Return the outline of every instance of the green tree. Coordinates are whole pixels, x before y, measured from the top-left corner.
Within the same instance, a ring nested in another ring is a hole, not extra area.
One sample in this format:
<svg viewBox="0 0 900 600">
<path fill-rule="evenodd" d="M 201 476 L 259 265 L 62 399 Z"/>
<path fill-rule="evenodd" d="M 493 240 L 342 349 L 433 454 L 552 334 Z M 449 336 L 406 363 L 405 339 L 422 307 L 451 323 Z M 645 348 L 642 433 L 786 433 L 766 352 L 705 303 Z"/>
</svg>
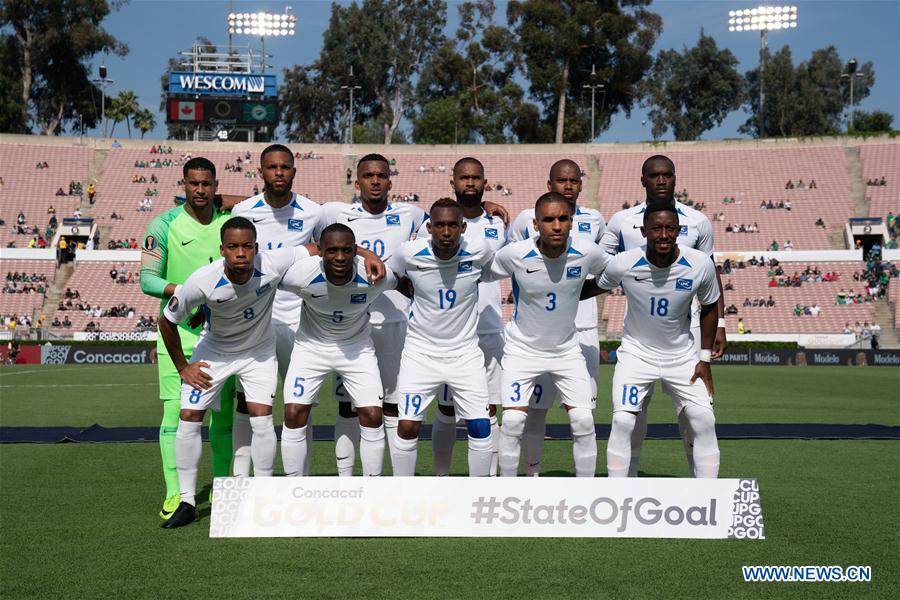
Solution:
<svg viewBox="0 0 900 600">
<path fill-rule="evenodd" d="M 729 49 L 718 49 L 714 38 L 705 35 L 702 29 L 697 43 L 693 48 L 684 47 L 683 51 L 665 50 L 658 53 L 649 76 L 640 85 L 644 105 L 650 107 L 649 117 L 654 138 L 660 138 L 671 127 L 676 140 L 695 140 L 704 132 L 720 124 L 730 112 L 739 108 L 743 99 L 743 79 L 736 68 L 738 61 Z"/>
<path fill-rule="evenodd" d="M 20 73 L 20 122 L 26 123 L 27 129 L 36 124 L 44 134 L 55 134 L 61 131 L 65 123 L 83 117 L 86 124 L 94 124 L 98 115 L 92 104 L 100 98 L 98 89 L 91 84 L 87 62 L 99 52 L 113 52 L 120 55 L 127 54 L 127 46 L 117 40 L 99 25 L 110 12 L 110 4 L 105 0 L 0 0 L 0 22 L 9 25 L 18 43 Z M 118 7 L 122 2 L 115 2 L 113 6 Z"/>
<path fill-rule="evenodd" d="M 144 139 L 145 134 L 155 128 L 156 122 L 153 112 L 146 108 L 144 108 L 134 114 L 134 125 L 141 133 L 141 139 Z"/>
<path fill-rule="evenodd" d="M 871 112 L 856 110 L 853 114 L 853 132 L 875 133 L 882 132 L 889 132 L 893 130 L 892 125 L 894 118 L 890 113 L 878 110 Z"/>
<path fill-rule="evenodd" d="M 781 137 L 835 134 L 841 130 L 841 120 L 845 110 L 850 110 L 869 95 L 875 80 L 874 68 L 871 61 L 861 65 L 856 72 L 860 75 L 854 82 L 853 106 L 850 106 L 849 86 L 842 81 L 841 76 L 845 69 L 846 61 L 841 59 L 835 47 L 831 46 L 814 51 L 809 59 L 794 67 L 790 47 L 785 46 L 773 55 L 764 53 L 763 87 L 765 94 L 764 115 L 765 135 L 775 137 Z M 759 68 L 746 72 L 747 94 L 745 101 L 745 109 L 751 116 L 738 130 L 743 133 L 759 136 L 760 129 L 758 121 L 759 101 Z"/>
<path fill-rule="evenodd" d="M 605 109 L 599 117 L 597 130 L 602 131 L 608 128 L 612 115 L 622 110 L 629 114 L 634 102 L 636 85 L 645 75 L 652 64 L 651 50 L 662 26 L 661 18 L 647 9 L 652 0 L 511 0 L 507 10 L 507 20 L 517 39 L 517 48 L 522 56 L 532 96 L 543 106 L 546 123 L 554 126 L 554 142 L 573 141 L 583 127 L 585 110 L 581 109 L 578 116 L 582 123 L 573 127 L 567 126 L 567 104 L 580 95 L 595 65 L 598 80 L 605 85 Z"/>
<path fill-rule="evenodd" d="M 15 36 L 0 34 L 0 87 L 4 92 L 0 97 L 0 132 L 17 133 L 23 133 L 27 131 L 27 111 L 23 114 L 21 107 L 21 96 L 18 92 L 21 88 L 21 51 Z"/>
<path fill-rule="evenodd" d="M 347 124 L 347 97 L 339 88 L 343 85 L 358 85 L 362 88 L 354 95 L 354 114 L 361 123 L 376 119 L 382 130 L 382 143 L 390 144 L 403 118 L 411 113 L 413 101 L 413 81 L 444 39 L 442 29 L 446 21 L 446 3 L 442 0 L 364 0 L 361 4 L 354 2 L 347 6 L 333 4 L 328 28 L 323 35 L 323 45 L 318 59 L 309 65 L 299 65 L 286 69 L 281 90 L 283 118 L 289 140 L 299 140 L 314 131 L 316 141 L 336 141 Z M 300 109 L 314 106 L 315 110 L 305 115 Z M 311 122 L 300 124 L 298 118 L 309 118 Z"/>
<path fill-rule="evenodd" d="M 120 96 L 113 98 L 107 97 L 106 104 L 106 118 L 113 122 L 108 135 L 114 137 L 115 128 L 118 123 L 125 120 L 126 116 L 126 111 Z"/>
<path fill-rule="evenodd" d="M 131 137 L 131 118 L 136 115 L 140 108 L 137 96 L 132 90 L 120 91 L 116 99 L 119 103 L 121 114 L 127 125 L 129 140 Z"/>
</svg>

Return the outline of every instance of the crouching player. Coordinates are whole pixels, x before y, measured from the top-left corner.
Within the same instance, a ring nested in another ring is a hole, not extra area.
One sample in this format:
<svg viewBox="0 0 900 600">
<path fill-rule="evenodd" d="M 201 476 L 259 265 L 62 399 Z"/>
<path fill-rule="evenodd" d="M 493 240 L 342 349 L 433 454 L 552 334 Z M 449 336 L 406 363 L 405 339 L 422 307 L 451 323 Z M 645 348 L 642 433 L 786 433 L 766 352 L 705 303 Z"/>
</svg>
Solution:
<svg viewBox="0 0 900 600">
<path fill-rule="evenodd" d="M 489 276 L 492 251 L 478 238 L 467 239 L 461 236 L 466 228 L 461 207 L 456 201 L 446 198 L 433 203 L 426 226 L 430 236 L 403 243 L 398 253 L 388 265 L 398 276 L 408 278 L 414 287 L 412 308 L 398 376 L 399 422 L 393 462 L 395 476 L 411 476 L 415 473 L 419 429 L 427 408 L 445 384 L 452 395 L 456 414 L 467 421 L 469 476 L 489 476 L 492 452 L 487 376 L 476 330 L 478 318 L 478 287 L 485 271 Z"/>
<path fill-rule="evenodd" d="M 711 353 L 716 335 L 718 316 L 716 303 L 719 297 L 715 266 L 707 253 L 678 245 L 679 221 L 674 205 L 666 204 L 648 204 L 643 217 L 642 231 L 647 240 L 646 249 L 637 248 L 616 254 L 597 283 L 599 288 L 609 290 L 621 285 L 628 300 L 621 345 L 618 351 L 612 387 L 613 420 L 607 451 L 607 464 L 609 477 L 626 477 L 630 468 L 632 435 L 643 401 L 657 380 L 661 380 L 664 391 L 672 397 L 677 416 L 683 415 L 693 437 L 693 457 L 697 478 L 717 478 L 720 459 L 713 412 L 713 383 L 710 366 Z M 700 304 L 701 346 L 699 361 L 690 330 L 691 304 L 696 296 Z"/>
<path fill-rule="evenodd" d="M 258 254 L 255 227 L 245 217 L 232 217 L 222 225 L 220 233 L 222 259 L 199 268 L 178 287 L 164 309 L 158 328 L 182 381 L 180 418 L 175 443 L 175 456 L 181 500 L 177 510 L 162 526 L 166 528 L 182 527 L 196 520 L 195 498 L 197 471 L 201 456 L 201 427 L 206 410 L 218 408 L 220 389 L 227 378 L 236 375 L 245 389 L 252 431 L 251 454 L 255 475 L 272 476 L 277 443 L 272 417 L 272 406 L 277 384 L 277 370 L 271 315 L 275 292 L 283 277 L 296 259 L 310 256 L 306 248 L 287 249 Z M 202 307 L 206 315 L 206 326 L 188 364 L 183 353 L 177 325 L 196 307 Z"/>
<path fill-rule="evenodd" d="M 363 476 L 379 476 L 382 470 L 385 442 L 382 408 L 383 389 L 371 333 L 368 310 L 370 304 L 386 290 L 396 288 L 396 279 L 391 273 L 371 284 L 365 277 L 365 260 L 358 256 L 354 232 L 346 225 L 335 223 L 325 228 L 320 236 L 319 256 L 300 261 L 289 270 L 280 285 L 283 289 L 296 293 L 303 299 L 304 305 L 287 373 L 284 379 L 285 420 L 282 435 L 282 461 L 287 476 L 302 476 L 308 453 L 309 416 L 325 377 L 332 372 L 342 377 L 343 384 L 353 399 L 360 424 L 360 454 Z"/>
</svg>

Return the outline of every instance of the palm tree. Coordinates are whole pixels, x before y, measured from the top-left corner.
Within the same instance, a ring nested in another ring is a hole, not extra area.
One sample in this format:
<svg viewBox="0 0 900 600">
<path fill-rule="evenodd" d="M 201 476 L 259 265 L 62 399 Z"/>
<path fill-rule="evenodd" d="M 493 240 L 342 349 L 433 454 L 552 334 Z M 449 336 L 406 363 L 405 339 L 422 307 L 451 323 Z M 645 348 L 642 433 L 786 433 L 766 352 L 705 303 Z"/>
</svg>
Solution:
<svg viewBox="0 0 900 600">
<path fill-rule="evenodd" d="M 119 122 L 125 119 L 120 98 L 116 96 L 116 98 L 109 99 L 106 111 L 106 115 L 108 119 L 112 120 L 112 126 L 109 133 L 109 137 L 114 137 L 114 130 L 118 122 Z"/>
<path fill-rule="evenodd" d="M 145 108 L 134 114 L 134 126 L 141 131 L 141 138 L 143 140 L 145 133 L 155 128 L 156 124 L 153 112 Z"/>
<path fill-rule="evenodd" d="M 133 91 L 127 90 L 119 93 L 116 99 L 120 103 L 121 116 L 126 122 L 128 129 L 129 140 L 131 137 L 131 117 L 135 115 L 140 109 L 137 96 Z"/>
</svg>

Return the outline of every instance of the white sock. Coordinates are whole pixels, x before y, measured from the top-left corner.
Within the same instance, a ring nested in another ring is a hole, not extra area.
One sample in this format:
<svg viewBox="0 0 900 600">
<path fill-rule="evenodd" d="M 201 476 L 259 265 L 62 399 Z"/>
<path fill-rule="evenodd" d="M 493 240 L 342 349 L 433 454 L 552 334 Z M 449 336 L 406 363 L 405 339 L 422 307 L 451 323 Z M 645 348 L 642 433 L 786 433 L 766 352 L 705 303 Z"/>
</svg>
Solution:
<svg viewBox="0 0 900 600">
<path fill-rule="evenodd" d="M 250 426 L 249 415 L 244 413 L 236 412 L 234 416 L 232 431 L 232 441 L 234 454 L 232 470 L 234 476 L 239 477 L 249 477 L 251 473 L 251 459 L 250 446 L 252 438 L 252 430 Z"/>
<path fill-rule="evenodd" d="M 696 472 L 693 453 L 693 449 L 694 437 L 693 432 L 689 424 L 684 409 L 678 415 L 678 427 L 683 443 L 691 477 L 697 477 Z"/>
<path fill-rule="evenodd" d="M 688 404 L 683 411 L 686 415 L 686 419 L 693 434 L 693 455 L 697 478 L 717 478 L 720 464 L 720 456 L 715 429 L 715 420 L 713 412 L 710 408 L 706 407 Z"/>
<path fill-rule="evenodd" d="M 517 477 L 519 462 L 521 441 L 523 435 L 527 414 L 519 410 L 512 409 L 504 411 L 500 433 L 499 460 L 500 475 L 506 477 Z"/>
<path fill-rule="evenodd" d="M 642 409 L 636 416 L 636 420 L 631 435 L 630 465 L 629 466 L 628 477 L 638 477 L 638 472 L 639 460 L 642 449 L 643 443 L 646 437 L 648 422 L 648 414 L 646 398 Z"/>
<path fill-rule="evenodd" d="M 385 436 L 384 427 L 380 426 L 373 428 L 360 426 L 360 454 L 363 476 L 380 476 L 382 472 L 384 456 Z"/>
<path fill-rule="evenodd" d="M 301 476 L 304 463 L 308 453 L 307 438 L 308 426 L 296 428 L 290 428 L 285 425 L 282 430 L 281 443 L 281 451 L 282 459 L 285 475 L 290 477 Z"/>
<path fill-rule="evenodd" d="M 309 476 L 311 462 L 313 443 L 314 440 L 313 433 L 312 417 L 313 411 L 310 411 L 307 418 L 306 453 L 302 469 L 302 476 Z"/>
<path fill-rule="evenodd" d="M 486 477 L 490 475 L 491 460 L 492 454 L 492 442 L 490 437 L 484 438 L 473 438 L 470 434 L 468 437 L 468 464 L 470 477 Z"/>
<path fill-rule="evenodd" d="M 546 431 L 546 421 L 548 409 L 529 408 L 522 439 L 522 451 L 524 463 L 524 471 L 526 476 L 539 476 L 541 468 L 541 462 L 544 439 Z"/>
<path fill-rule="evenodd" d="M 203 422 L 192 422 L 180 420 L 176 433 L 175 442 L 175 460 L 180 490 L 181 500 L 195 506 L 196 485 L 198 466 L 201 458 L 202 448 L 201 428 Z"/>
<path fill-rule="evenodd" d="M 433 425 L 432 434 L 432 442 L 435 476 L 445 476 L 449 475 L 453 448 L 455 443 L 456 433 L 456 417 L 447 415 L 438 411 Z"/>
<path fill-rule="evenodd" d="M 608 477 L 625 477 L 629 475 L 629 465 L 631 454 L 631 448 L 632 436 L 637 419 L 637 414 L 625 411 L 618 411 L 613 413 L 611 431 L 607 446 L 607 465 Z"/>
<path fill-rule="evenodd" d="M 249 417 L 252 430 L 251 454 L 254 474 L 255 477 L 269 477 L 273 476 L 275 458 L 277 447 L 277 438 L 275 432 L 272 415 Z"/>
<path fill-rule="evenodd" d="M 383 415 L 383 419 L 386 438 L 386 443 L 389 455 L 393 464 L 395 453 L 394 446 L 395 448 L 395 442 L 397 438 L 397 431 L 399 420 L 398 416 Z"/>
<path fill-rule="evenodd" d="M 392 453 L 393 459 L 393 476 L 414 476 L 417 457 L 417 439 L 407 440 L 398 436 L 395 441 L 395 446 Z"/>
<path fill-rule="evenodd" d="M 359 423 L 357 417 L 344 417 L 339 415 L 336 417 L 335 432 L 335 454 L 339 476 L 352 476 L 355 461 L 356 449 L 359 444 Z"/>
<path fill-rule="evenodd" d="M 500 429 L 497 416 L 495 415 L 489 417 L 491 429 L 492 455 L 490 470 L 490 476 L 495 477 L 498 471 L 499 459 Z"/>
<path fill-rule="evenodd" d="M 596 473 L 597 449 L 596 433 L 592 411 L 587 408 L 572 408 L 568 411 L 573 441 L 573 455 L 576 477 L 594 477 Z"/>
</svg>

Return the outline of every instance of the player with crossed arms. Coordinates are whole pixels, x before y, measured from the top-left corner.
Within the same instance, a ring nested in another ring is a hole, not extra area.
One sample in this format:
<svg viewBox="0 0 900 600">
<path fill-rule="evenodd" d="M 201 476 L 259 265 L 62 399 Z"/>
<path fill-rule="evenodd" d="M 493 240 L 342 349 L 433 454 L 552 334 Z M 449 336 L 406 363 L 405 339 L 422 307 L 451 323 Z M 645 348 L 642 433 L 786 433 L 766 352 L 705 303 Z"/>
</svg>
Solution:
<svg viewBox="0 0 900 600">
<path fill-rule="evenodd" d="M 396 288 L 396 280 L 392 273 L 374 283 L 370 283 L 365 276 L 365 261 L 357 255 L 356 242 L 353 231 L 343 224 L 331 224 L 322 231 L 319 247 L 319 256 L 299 261 L 284 277 L 281 287 L 300 296 L 304 304 L 288 370 L 284 381 L 285 419 L 282 434 L 282 458 L 286 474 L 292 476 L 307 475 L 310 431 L 309 416 L 312 408 L 317 402 L 317 394 L 326 376 L 333 372 L 341 376 L 344 386 L 354 399 L 361 432 L 360 453 L 363 476 L 376 476 L 381 474 L 384 455 L 385 434 L 382 419 L 383 388 L 371 335 L 368 308 L 384 291 Z"/>
<path fill-rule="evenodd" d="M 643 215 L 643 232 L 646 237 L 646 249 L 636 248 L 616 254 L 597 283 L 598 288 L 609 290 L 621 285 L 628 301 L 621 346 L 618 350 L 612 388 L 613 418 L 607 453 L 607 469 L 610 477 L 627 477 L 631 458 L 632 434 L 643 403 L 656 381 L 660 380 L 666 393 L 671 394 L 677 415 L 683 415 L 693 434 L 693 460 L 698 478 L 715 478 L 718 474 L 720 457 L 715 430 L 713 410 L 713 382 L 710 365 L 718 318 L 717 301 L 720 295 L 714 263 L 706 252 L 678 245 L 680 225 L 675 207 L 667 203 L 648 205 Z M 698 358 L 690 328 L 691 305 L 696 296 L 700 304 L 701 349 Z"/>
<path fill-rule="evenodd" d="M 277 383 L 277 369 L 271 315 L 276 288 L 295 260 L 310 255 L 305 247 L 262 253 L 257 252 L 255 229 L 250 221 L 242 217 L 232 217 L 221 226 L 222 258 L 198 269 L 179 285 L 166 305 L 159 323 L 159 331 L 182 380 L 180 417 L 175 442 L 175 457 L 180 489 L 181 501 L 176 511 L 162 526 L 167 529 L 188 525 L 196 519 L 195 500 L 197 469 L 201 456 L 201 425 L 207 409 L 219 407 L 219 389 L 230 376 L 236 375 L 245 390 L 252 431 L 251 453 L 255 476 L 272 476 L 276 449 L 276 438 L 271 411 Z M 178 326 L 196 307 L 202 307 L 206 315 L 206 326 L 188 364 L 181 346 Z"/>
<path fill-rule="evenodd" d="M 489 276 L 492 251 L 479 239 L 462 237 L 466 228 L 461 207 L 456 201 L 446 198 L 433 203 L 426 226 L 431 237 L 424 236 L 403 244 L 388 266 L 399 276 L 408 278 L 414 287 L 411 315 L 398 378 L 399 418 L 398 436 L 395 442 L 394 476 L 411 476 L 415 474 L 419 428 L 428 406 L 446 385 L 452 395 L 456 414 L 466 421 L 468 433 L 468 460 L 470 476 L 489 476 L 492 456 L 491 431 L 488 412 L 489 399 L 484 357 L 476 331 L 478 316 L 478 287 L 486 269 Z"/>
<path fill-rule="evenodd" d="M 591 477 L 595 476 L 597 447 L 592 410 L 595 405 L 594 388 L 576 335 L 575 318 L 583 285 L 588 275 L 599 276 L 611 258 L 594 243 L 571 236 L 574 211 L 566 196 L 549 191 L 538 199 L 535 206 L 536 237 L 509 244 L 496 253 L 492 267 L 493 276 L 511 277 L 516 308 L 514 316 L 505 328 L 506 342 L 502 366 L 503 415 L 500 444 L 500 471 L 502 476 L 517 476 L 520 448 L 530 399 L 537 379 L 546 373 L 557 389 L 570 420 L 576 476 Z"/>
</svg>

